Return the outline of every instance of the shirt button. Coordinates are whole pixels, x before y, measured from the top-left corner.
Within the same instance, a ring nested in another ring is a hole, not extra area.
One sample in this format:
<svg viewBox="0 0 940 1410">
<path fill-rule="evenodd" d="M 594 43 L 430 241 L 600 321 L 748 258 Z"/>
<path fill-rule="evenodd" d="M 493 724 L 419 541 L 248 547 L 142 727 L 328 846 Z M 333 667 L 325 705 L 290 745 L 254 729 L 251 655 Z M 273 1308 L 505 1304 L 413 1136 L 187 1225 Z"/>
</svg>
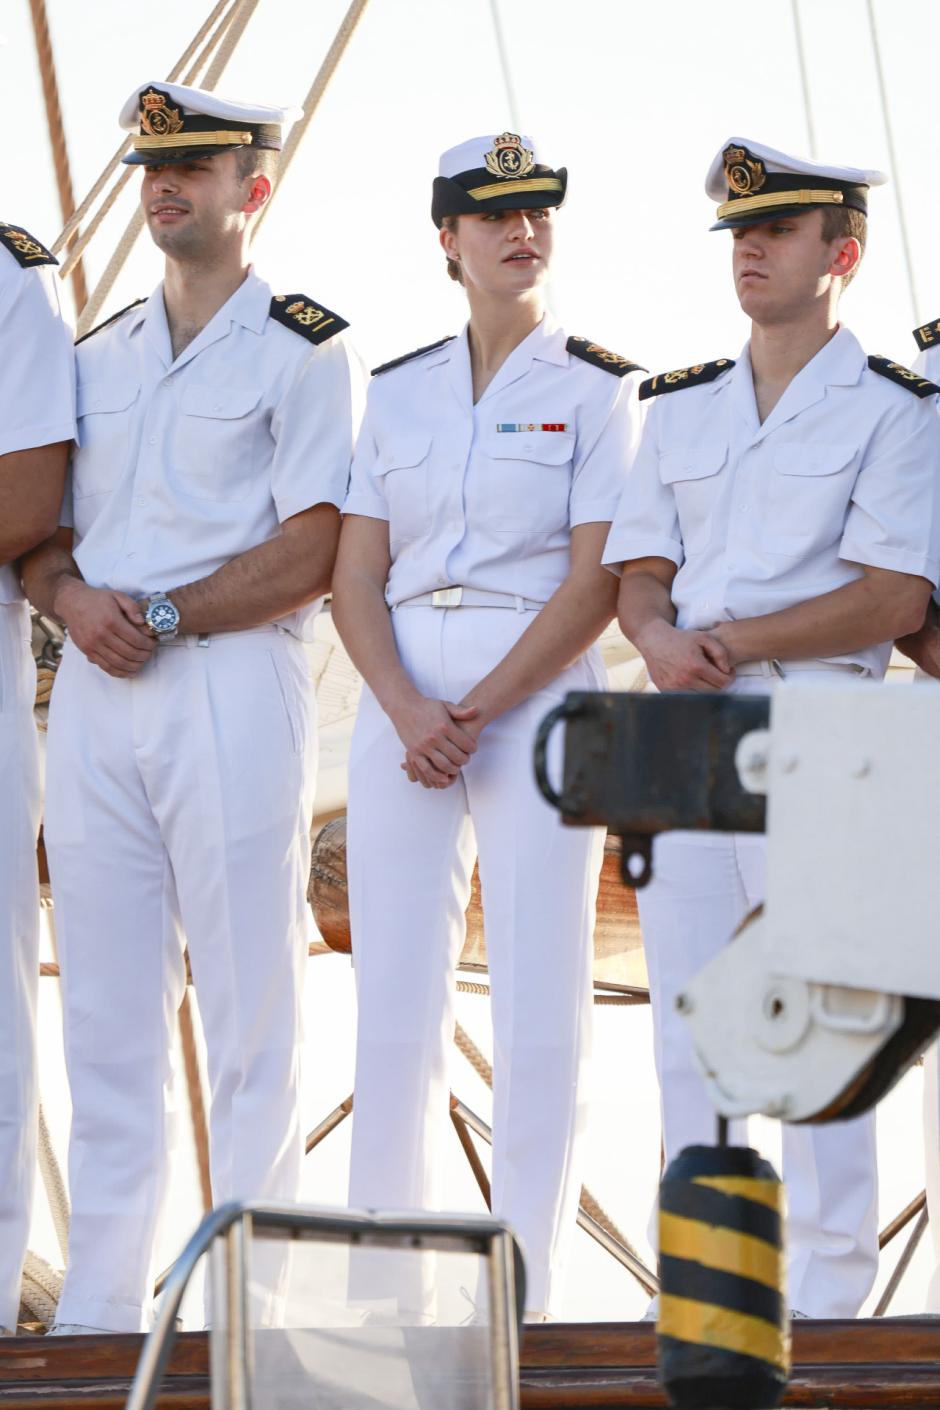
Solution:
<svg viewBox="0 0 940 1410">
<path fill-rule="evenodd" d="M 139 507 L 144 507 L 148 504 L 145 498 L 140 496 L 136 496 L 134 500 L 135 505 Z"/>
<path fill-rule="evenodd" d="M 132 559 L 136 557 L 136 551 L 131 551 L 124 556 L 128 559 Z"/>
<path fill-rule="evenodd" d="M 168 377 L 164 379 L 162 384 L 164 388 L 169 388 L 172 384 L 172 378 Z"/>
<path fill-rule="evenodd" d="M 448 581 L 446 577 L 440 575 L 437 580 L 437 581 L 440 586 L 446 586 Z"/>
<path fill-rule="evenodd" d="M 148 443 L 152 446 L 156 445 L 158 439 L 154 436 L 149 436 Z"/>
<path fill-rule="evenodd" d="M 746 504 L 742 504 L 739 508 L 740 508 L 740 512 L 747 512 L 748 507 Z"/>
</svg>

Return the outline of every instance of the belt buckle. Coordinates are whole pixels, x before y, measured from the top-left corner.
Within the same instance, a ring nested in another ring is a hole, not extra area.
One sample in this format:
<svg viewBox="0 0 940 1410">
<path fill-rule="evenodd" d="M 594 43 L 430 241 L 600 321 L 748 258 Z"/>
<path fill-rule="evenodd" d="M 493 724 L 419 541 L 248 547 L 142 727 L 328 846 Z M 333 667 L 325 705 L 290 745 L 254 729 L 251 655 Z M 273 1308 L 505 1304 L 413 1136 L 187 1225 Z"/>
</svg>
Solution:
<svg viewBox="0 0 940 1410">
<path fill-rule="evenodd" d="M 451 586 L 431 591 L 431 605 L 436 608 L 458 607 L 462 601 L 462 586 Z"/>
</svg>

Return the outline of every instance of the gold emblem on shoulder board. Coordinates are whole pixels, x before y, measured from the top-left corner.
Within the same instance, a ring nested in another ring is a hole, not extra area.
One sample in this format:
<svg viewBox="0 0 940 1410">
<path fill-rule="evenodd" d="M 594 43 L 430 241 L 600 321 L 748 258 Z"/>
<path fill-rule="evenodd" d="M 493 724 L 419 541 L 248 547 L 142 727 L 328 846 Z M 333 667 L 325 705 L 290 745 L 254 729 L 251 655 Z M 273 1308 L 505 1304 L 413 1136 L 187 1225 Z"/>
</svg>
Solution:
<svg viewBox="0 0 940 1410">
<path fill-rule="evenodd" d="M 168 95 L 152 88 L 142 94 L 140 98 L 140 120 L 142 133 L 151 136 L 165 136 L 177 134 L 183 127 L 183 118 L 179 108 L 171 106 Z"/>
<path fill-rule="evenodd" d="M 43 258 L 46 253 L 42 246 L 24 232 L 16 230 L 9 230 L 6 237 L 14 247 L 28 259 Z"/>
<path fill-rule="evenodd" d="M 763 162 L 751 156 L 744 147 L 728 146 L 723 154 L 726 179 L 730 190 L 739 195 L 754 194 L 765 185 L 766 173 Z"/>
<path fill-rule="evenodd" d="M 506 132 L 494 139 L 493 149 L 486 153 L 484 159 L 487 170 L 493 175 L 499 178 L 519 178 L 528 175 L 534 168 L 534 154 L 532 150 L 525 148 L 519 135 Z"/>
</svg>

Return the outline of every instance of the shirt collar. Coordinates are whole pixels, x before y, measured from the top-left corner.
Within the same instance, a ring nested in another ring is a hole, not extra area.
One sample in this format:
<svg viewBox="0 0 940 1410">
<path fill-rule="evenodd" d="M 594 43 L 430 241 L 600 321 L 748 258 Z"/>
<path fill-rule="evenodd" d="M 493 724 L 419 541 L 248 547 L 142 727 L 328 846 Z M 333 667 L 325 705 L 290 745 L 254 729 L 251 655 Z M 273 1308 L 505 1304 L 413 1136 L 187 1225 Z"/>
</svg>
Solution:
<svg viewBox="0 0 940 1410">
<path fill-rule="evenodd" d="M 516 358 L 519 354 L 563 366 L 568 366 L 569 356 L 565 347 L 566 338 L 564 332 L 551 315 L 546 312 L 538 325 L 509 353 L 509 358 Z M 468 336 L 469 322 L 467 322 L 458 337 L 450 340 L 423 360 L 425 368 L 438 366 L 455 358 L 462 359 L 469 356 Z"/>
<path fill-rule="evenodd" d="M 226 317 L 259 334 L 263 331 L 269 312 L 272 296 L 270 286 L 256 274 L 252 265 L 242 283 L 214 315 L 210 322 L 214 322 L 224 311 Z M 166 328 L 165 307 L 163 297 L 164 281 L 161 280 L 148 298 L 133 311 L 128 328 L 128 333 L 136 331 L 145 322 L 152 327 L 155 323 Z"/>
</svg>

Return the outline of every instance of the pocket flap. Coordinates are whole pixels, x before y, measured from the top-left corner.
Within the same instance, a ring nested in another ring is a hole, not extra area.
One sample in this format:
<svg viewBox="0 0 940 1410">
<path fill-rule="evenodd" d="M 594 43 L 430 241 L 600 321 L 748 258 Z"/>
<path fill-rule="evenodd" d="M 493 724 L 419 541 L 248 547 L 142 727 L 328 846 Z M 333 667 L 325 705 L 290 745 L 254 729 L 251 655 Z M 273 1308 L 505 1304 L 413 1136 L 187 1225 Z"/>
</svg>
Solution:
<svg viewBox="0 0 940 1410">
<path fill-rule="evenodd" d="M 717 443 L 692 445 L 676 450 L 665 451 L 661 453 L 659 462 L 660 476 L 663 482 L 667 484 L 690 480 L 698 480 L 715 475 L 723 468 L 727 459 L 727 445 L 722 442 Z"/>
<path fill-rule="evenodd" d="M 487 439 L 485 449 L 488 456 L 496 460 L 520 460 L 549 465 L 568 465 L 573 458 L 575 446 L 575 435 L 568 432 L 497 432 Z"/>
<path fill-rule="evenodd" d="M 260 388 L 248 385 L 217 387 L 195 384 L 185 388 L 181 398 L 181 407 L 185 414 L 217 419 L 237 419 L 250 413 L 257 405 L 261 396 Z"/>
<path fill-rule="evenodd" d="M 93 413 L 111 413 L 123 411 L 130 407 L 138 396 L 140 384 L 136 379 L 110 378 L 106 380 L 93 380 L 77 385 L 77 413 L 79 417 Z"/>
<path fill-rule="evenodd" d="M 805 476 L 823 476 L 833 474 L 846 467 L 856 454 L 857 446 L 845 444 L 790 444 L 777 447 L 774 452 L 774 468 L 784 475 Z"/>
<path fill-rule="evenodd" d="M 409 436 L 396 436 L 394 442 L 383 447 L 373 471 L 376 476 L 381 476 L 393 470 L 417 466 L 427 459 L 433 438 L 425 434 L 416 434 Z"/>
</svg>

